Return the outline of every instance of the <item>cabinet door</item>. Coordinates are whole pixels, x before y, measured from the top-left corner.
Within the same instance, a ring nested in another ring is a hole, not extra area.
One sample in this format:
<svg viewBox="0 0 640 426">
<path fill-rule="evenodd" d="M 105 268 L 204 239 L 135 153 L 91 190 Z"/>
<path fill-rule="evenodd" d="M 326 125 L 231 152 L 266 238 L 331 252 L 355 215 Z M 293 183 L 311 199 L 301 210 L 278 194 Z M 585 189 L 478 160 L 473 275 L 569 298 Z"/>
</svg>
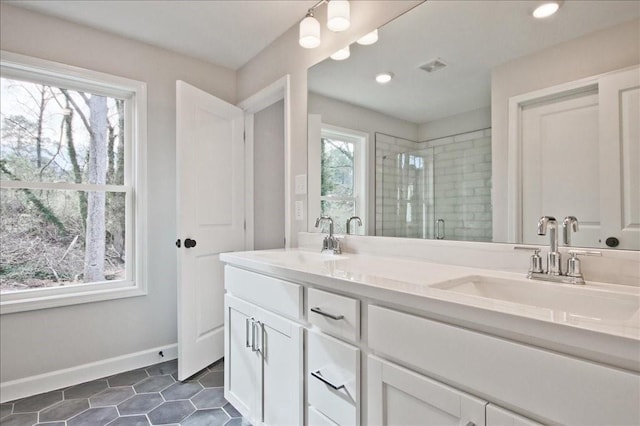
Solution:
<svg viewBox="0 0 640 426">
<path fill-rule="evenodd" d="M 283 425 L 303 425 L 303 330 L 301 326 L 272 313 L 260 309 L 257 316 L 261 332 L 259 346 L 262 357 L 262 394 L 260 411 L 262 422 L 266 425 L 278 426 Z"/>
<path fill-rule="evenodd" d="M 259 373 L 260 353 L 255 349 L 256 345 L 252 343 L 252 337 L 255 333 L 254 322 L 256 307 L 243 301 L 227 295 L 225 300 L 225 397 L 245 418 L 251 418 L 256 410 L 259 386 Z"/>
<path fill-rule="evenodd" d="M 541 424 L 494 405 L 489 403 L 486 408 L 486 418 L 487 426 L 542 426 Z"/>
<path fill-rule="evenodd" d="M 485 426 L 485 411 L 486 401 L 478 399 L 421 375 L 369 355 L 368 360 L 368 425 L 383 425 L 426 426 L 430 425 L 445 426 Z"/>
</svg>

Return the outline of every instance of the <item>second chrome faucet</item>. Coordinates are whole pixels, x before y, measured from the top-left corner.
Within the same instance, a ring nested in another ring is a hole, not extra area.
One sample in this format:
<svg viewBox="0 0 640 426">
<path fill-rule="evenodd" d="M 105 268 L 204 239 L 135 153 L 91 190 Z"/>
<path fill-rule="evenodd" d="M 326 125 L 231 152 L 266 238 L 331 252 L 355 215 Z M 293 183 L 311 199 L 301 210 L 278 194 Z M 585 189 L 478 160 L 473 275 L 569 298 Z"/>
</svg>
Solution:
<svg viewBox="0 0 640 426">
<path fill-rule="evenodd" d="M 315 226 L 317 229 L 321 223 L 325 221 L 329 223 L 329 235 L 325 237 L 323 241 L 322 252 L 325 253 L 341 254 L 341 250 L 340 241 L 334 236 L 333 231 L 334 227 L 332 218 L 328 216 L 321 216 L 316 219 Z"/>
</svg>

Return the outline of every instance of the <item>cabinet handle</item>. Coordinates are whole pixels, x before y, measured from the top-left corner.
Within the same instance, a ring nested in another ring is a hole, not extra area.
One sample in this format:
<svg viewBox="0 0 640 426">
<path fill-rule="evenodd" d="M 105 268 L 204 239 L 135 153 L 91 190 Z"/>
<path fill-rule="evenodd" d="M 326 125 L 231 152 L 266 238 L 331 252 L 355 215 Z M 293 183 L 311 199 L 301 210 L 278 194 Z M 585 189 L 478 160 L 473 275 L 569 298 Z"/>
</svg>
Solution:
<svg viewBox="0 0 640 426">
<path fill-rule="evenodd" d="M 263 354 L 263 335 L 264 325 L 261 321 L 257 321 L 255 322 L 256 334 L 257 338 L 256 339 L 256 348 L 255 350 L 259 353 Z"/>
<path fill-rule="evenodd" d="M 335 315 L 322 311 L 320 307 L 313 307 L 309 309 L 313 312 L 329 318 L 333 320 L 340 320 L 344 319 L 344 315 Z"/>
<path fill-rule="evenodd" d="M 251 343 L 251 348 L 252 352 L 255 352 L 256 350 L 256 338 L 255 323 L 255 319 L 253 318 L 251 318 L 251 336 L 252 334 Z"/>
<path fill-rule="evenodd" d="M 335 390 L 338 390 L 344 388 L 345 386 L 344 384 L 338 385 L 336 385 L 331 382 L 325 378 L 321 375 L 320 370 L 316 371 L 312 371 L 310 374 L 317 379 L 321 381 Z"/>
<path fill-rule="evenodd" d="M 249 338 L 249 328 L 250 318 L 247 317 L 245 320 L 245 338 L 246 346 L 244 347 L 250 347 Z"/>
<path fill-rule="evenodd" d="M 471 421 L 470 421 L 464 426 L 475 426 L 475 423 Z"/>
</svg>

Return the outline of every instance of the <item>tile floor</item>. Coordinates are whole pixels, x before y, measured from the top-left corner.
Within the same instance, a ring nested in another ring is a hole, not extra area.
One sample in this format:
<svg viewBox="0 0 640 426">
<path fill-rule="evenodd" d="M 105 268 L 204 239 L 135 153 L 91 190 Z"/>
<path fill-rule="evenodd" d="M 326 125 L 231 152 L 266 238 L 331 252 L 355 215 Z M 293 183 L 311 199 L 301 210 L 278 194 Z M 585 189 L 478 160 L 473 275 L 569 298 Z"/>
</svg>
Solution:
<svg viewBox="0 0 640 426">
<path fill-rule="evenodd" d="M 130 371 L 63 389 L 29 397 L 0 405 L 0 425 L 5 426 L 28 426 L 39 425 L 46 426 L 139 426 L 158 425 L 185 426 L 249 426 L 234 407 L 224 399 L 223 390 L 224 364 L 222 360 L 206 368 L 184 382 L 177 381 L 177 361 L 173 360 L 140 369 Z"/>
</svg>

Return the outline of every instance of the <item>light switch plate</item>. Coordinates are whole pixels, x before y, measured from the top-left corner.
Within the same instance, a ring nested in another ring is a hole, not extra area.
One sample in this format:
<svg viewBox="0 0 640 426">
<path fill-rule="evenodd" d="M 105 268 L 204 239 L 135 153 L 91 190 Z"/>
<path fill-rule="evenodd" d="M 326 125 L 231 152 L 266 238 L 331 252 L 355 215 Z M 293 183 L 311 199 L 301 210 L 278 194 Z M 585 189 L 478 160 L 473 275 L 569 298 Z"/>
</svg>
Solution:
<svg viewBox="0 0 640 426">
<path fill-rule="evenodd" d="M 306 173 L 301 175 L 296 175 L 295 178 L 295 194 L 298 195 L 303 195 L 307 193 L 307 177 Z"/>
<path fill-rule="evenodd" d="M 304 220 L 304 206 L 303 201 L 295 201 L 295 220 Z"/>
</svg>

